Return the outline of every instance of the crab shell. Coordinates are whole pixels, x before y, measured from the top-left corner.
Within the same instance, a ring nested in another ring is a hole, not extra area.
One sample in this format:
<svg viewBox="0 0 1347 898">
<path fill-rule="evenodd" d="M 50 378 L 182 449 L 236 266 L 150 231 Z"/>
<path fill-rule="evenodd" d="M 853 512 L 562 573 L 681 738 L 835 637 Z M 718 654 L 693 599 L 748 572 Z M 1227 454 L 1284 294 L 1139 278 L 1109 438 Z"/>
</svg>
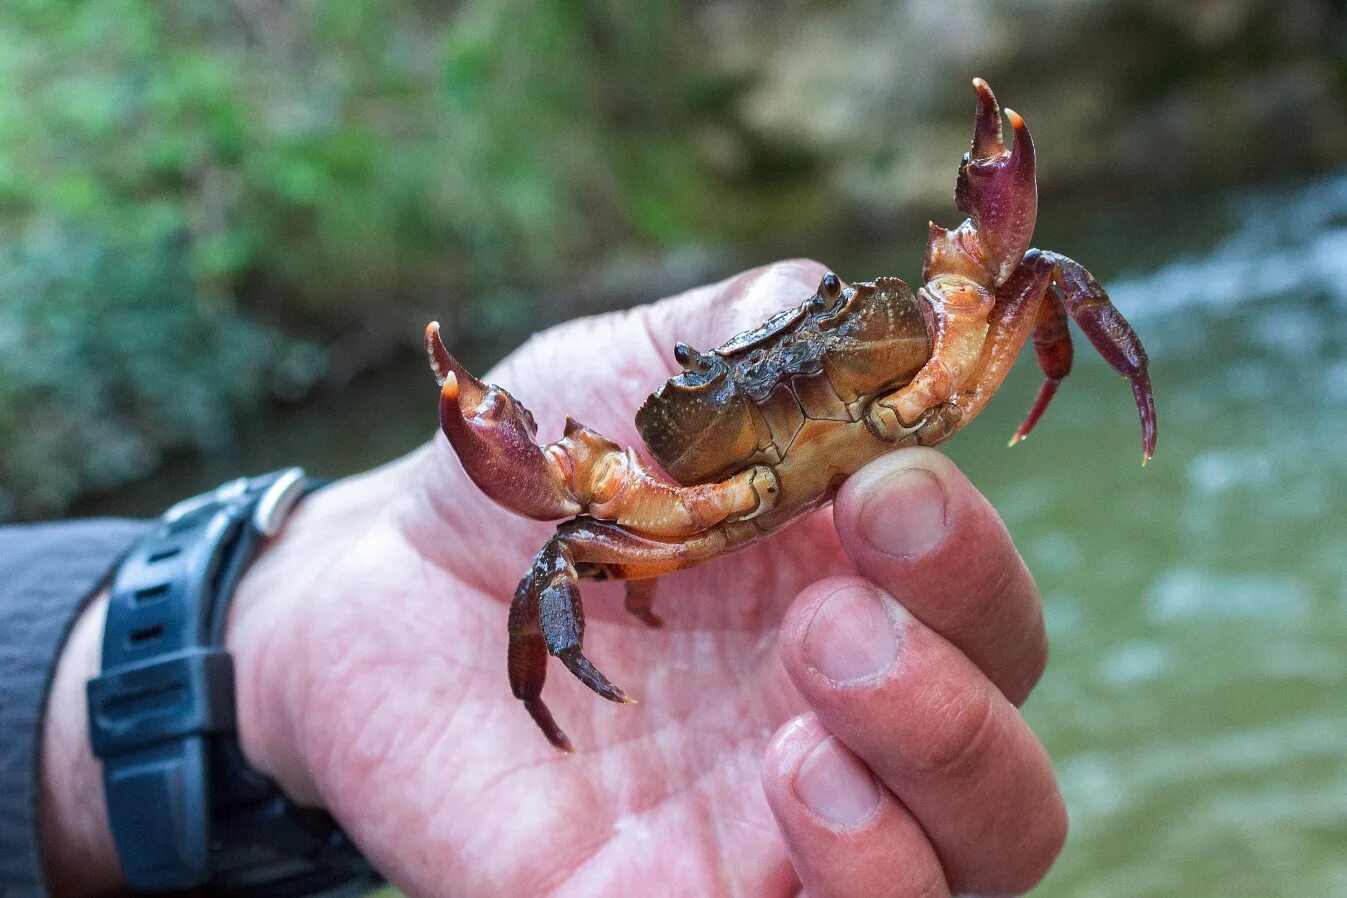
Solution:
<svg viewBox="0 0 1347 898">
<path fill-rule="evenodd" d="M 773 468 L 782 491 L 774 508 L 756 522 L 765 529 L 828 500 L 845 477 L 893 446 L 870 433 L 862 418 L 868 401 L 908 382 L 931 355 L 931 345 L 919 303 L 901 278 L 885 278 L 844 287 L 830 274 L 814 296 L 704 354 L 680 345 L 677 353 L 686 370 L 665 383 L 645 400 L 636 415 L 637 427 L 649 451 L 669 475 L 683 485 L 710 483 L 763 463 Z"/>
</svg>

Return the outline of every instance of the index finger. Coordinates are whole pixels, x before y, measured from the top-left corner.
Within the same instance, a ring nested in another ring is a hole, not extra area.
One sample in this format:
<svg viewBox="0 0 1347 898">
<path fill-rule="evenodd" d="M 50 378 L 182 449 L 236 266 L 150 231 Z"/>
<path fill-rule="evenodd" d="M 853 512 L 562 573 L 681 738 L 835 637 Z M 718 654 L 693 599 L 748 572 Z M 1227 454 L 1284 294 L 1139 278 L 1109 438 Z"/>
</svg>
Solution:
<svg viewBox="0 0 1347 898">
<path fill-rule="evenodd" d="M 834 519 L 842 544 L 860 573 L 889 593 L 922 622 L 962 650 L 1014 704 L 1022 703 L 1040 677 L 1047 659 L 1047 642 L 1038 590 L 997 512 L 948 458 L 930 448 L 903 449 L 871 462 L 845 482 L 835 501 Z"/>
</svg>

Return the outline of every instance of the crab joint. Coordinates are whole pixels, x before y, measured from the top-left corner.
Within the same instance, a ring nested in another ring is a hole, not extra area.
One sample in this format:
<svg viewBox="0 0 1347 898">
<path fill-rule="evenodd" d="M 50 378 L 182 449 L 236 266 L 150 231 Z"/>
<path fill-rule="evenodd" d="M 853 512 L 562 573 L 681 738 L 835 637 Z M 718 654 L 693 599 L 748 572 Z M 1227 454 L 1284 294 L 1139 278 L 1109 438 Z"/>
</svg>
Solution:
<svg viewBox="0 0 1347 898">
<path fill-rule="evenodd" d="M 779 481 L 773 469 L 766 465 L 758 465 L 748 471 L 746 485 L 752 492 L 757 500 L 757 506 L 750 511 L 740 516 L 737 520 L 749 520 L 771 510 L 777 505 L 780 495 Z"/>
</svg>

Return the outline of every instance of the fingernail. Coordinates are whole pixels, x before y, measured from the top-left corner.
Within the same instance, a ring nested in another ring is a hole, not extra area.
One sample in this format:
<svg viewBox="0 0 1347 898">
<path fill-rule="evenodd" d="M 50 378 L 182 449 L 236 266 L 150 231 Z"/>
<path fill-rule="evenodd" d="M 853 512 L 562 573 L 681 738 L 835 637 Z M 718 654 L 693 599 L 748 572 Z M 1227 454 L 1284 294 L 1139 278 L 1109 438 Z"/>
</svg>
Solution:
<svg viewBox="0 0 1347 898">
<path fill-rule="evenodd" d="M 893 479 L 876 486 L 861 509 L 860 522 L 867 539 L 874 547 L 888 555 L 909 559 L 920 557 L 936 547 L 945 537 L 948 532 L 946 495 L 942 483 L 933 472 L 920 468 L 910 468 L 901 472 Z"/>
<path fill-rule="evenodd" d="M 833 826 L 840 827 L 852 827 L 864 821 L 874 814 L 880 799 L 880 792 L 873 776 L 866 766 L 834 737 L 830 736 L 822 741 L 802 763 L 795 777 L 795 791 L 799 798 L 814 814 Z"/>
<path fill-rule="evenodd" d="M 898 653 L 898 627 L 906 612 L 892 599 L 867 586 L 853 585 L 842 588 L 828 596 L 816 610 L 803 638 L 803 651 L 806 662 L 836 684 L 846 684 L 876 677 L 891 668 Z"/>
</svg>

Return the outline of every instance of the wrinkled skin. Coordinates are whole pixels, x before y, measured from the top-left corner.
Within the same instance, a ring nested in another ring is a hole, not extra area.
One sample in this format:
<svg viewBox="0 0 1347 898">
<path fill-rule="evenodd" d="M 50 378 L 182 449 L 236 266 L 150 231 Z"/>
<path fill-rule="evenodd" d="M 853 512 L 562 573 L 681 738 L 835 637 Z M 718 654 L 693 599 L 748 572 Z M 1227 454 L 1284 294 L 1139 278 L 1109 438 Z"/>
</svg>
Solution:
<svg viewBox="0 0 1347 898">
<path fill-rule="evenodd" d="M 633 701 L 583 652 L 585 624 L 580 581 L 625 580 L 627 611 L 653 629 L 662 625 L 654 606 L 657 578 L 750 546 L 832 500 L 840 485 L 869 462 L 900 446 L 935 446 L 974 420 L 999 388 L 1024 344 L 1032 340 L 1045 383 L 1011 445 L 1028 435 L 1071 368 L 1070 319 L 1106 361 L 1130 382 L 1141 425 L 1144 465 L 1155 449 L 1156 417 L 1145 349 L 1102 286 L 1078 261 L 1030 246 L 1037 217 L 1036 151 L 1028 126 L 1014 110 L 1002 111 L 986 81 L 973 79 L 977 101 L 973 137 L 956 179 L 955 202 L 968 217 L 953 230 L 930 223 L 921 286 L 915 291 L 893 276 L 848 285 L 829 271 L 795 308 L 782 310 L 705 353 L 680 340 L 672 351 L 682 371 L 645 400 L 636 413 L 639 442 L 624 429 L 604 431 L 567 416 L 560 440 L 542 443 L 536 418 L 510 391 L 472 376 L 449 352 L 434 321 L 425 330 L 428 361 L 440 387 L 440 424 L 467 474 L 482 491 L 510 511 L 539 520 L 566 519 L 544 543 L 514 592 L 508 619 L 507 671 L 512 691 L 552 745 L 567 752 L 573 745 L 542 696 L 551 655 L 597 695 L 619 704 Z M 557 359 L 557 381 L 565 382 L 576 359 Z M 1003 116 L 1014 131 L 1011 145 L 1004 141 Z M 642 442 L 655 463 L 628 447 Z"/>
</svg>

